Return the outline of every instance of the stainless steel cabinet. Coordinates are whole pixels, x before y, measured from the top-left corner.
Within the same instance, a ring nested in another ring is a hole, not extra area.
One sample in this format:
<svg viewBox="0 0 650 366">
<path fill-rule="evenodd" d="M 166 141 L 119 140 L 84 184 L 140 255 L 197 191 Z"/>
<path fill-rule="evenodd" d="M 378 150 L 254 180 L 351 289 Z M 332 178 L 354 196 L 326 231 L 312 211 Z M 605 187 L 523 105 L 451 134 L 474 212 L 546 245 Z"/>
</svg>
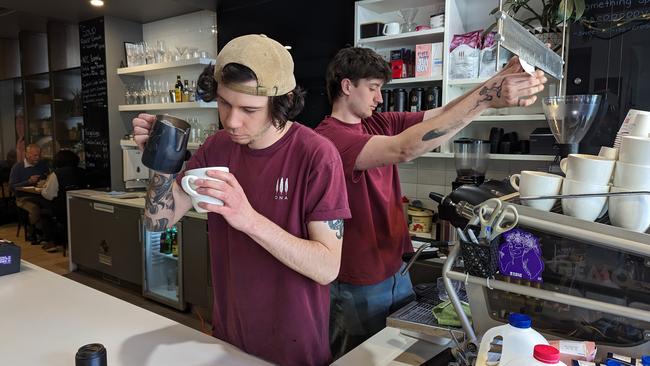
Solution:
<svg viewBox="0 0 650 366">
<path fill-rule="evenodd" d="M 119 280 L 126 281 L 133 284 L 142 285 L 142 249 L 140 224 L 141 216 L 141 210 L 129 207 L 106 204 L 78 198 L 71 198 L 69 204 L 71 229 L 70 234 L 71 260 L 75 264 L 107 274 Z"/>
<path fill-rule="evenodd" d="M 207 308 L 212 310 L 212 288 L 210 266 L 210 255 L 207 228 L 207 221 L 195 218 L 185 217 L 183 220 L 183 233 L 184 237 L 183 258 L 183 262 L 184 274 L 183 279 L 185 300 L 189 303 Z"/>
</svg>

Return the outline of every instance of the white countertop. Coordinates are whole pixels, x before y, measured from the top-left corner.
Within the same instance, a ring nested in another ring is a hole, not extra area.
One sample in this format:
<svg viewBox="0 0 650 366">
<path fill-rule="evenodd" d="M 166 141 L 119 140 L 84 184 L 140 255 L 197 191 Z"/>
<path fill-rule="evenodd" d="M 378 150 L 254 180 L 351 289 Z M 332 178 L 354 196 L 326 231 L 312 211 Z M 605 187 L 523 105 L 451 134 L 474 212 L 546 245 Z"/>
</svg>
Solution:
<svg viewBox="0 0 650 366">
<path fill-rule="evenodd" d="M 119 205 L 143 209 L 145 208 L 144 198 L 117 198 L 108 194 L 108 192 L 92 190 L 75 190 L 67 192 L 68 197 L 74 197 L 92 200 L 103 203 Z M 184 216 L 207 220 L 207 213 L 199 213 L 191 209 Z"/>
<path fill-rule="evenodd" d="M 4 317 L 0 324 L 2 339 L 0 343 L 0 365 L 25 366 L 43 365 L 54 366 L 67 366 L 74 365 L 75 354 L 79 347 L 91 343 L 101 343 L 106 347 L 108 366 L 153 366 L 262 365 L 268 364 L 222 341 L 166 318 L 23 261 L 20 273 L 0 276 L 0 312 Z"/>
<path fill-rule="evenodd" d="M 339 366 L 368 365 L 366 366 L 397 366 L 420 365 L 447 348 L 447 346 L 438 345 L 420 340 L 401 334 L 399 329 L 391 327 L 387 327 L 333 363 L 332 365 Z"/>
</svg>

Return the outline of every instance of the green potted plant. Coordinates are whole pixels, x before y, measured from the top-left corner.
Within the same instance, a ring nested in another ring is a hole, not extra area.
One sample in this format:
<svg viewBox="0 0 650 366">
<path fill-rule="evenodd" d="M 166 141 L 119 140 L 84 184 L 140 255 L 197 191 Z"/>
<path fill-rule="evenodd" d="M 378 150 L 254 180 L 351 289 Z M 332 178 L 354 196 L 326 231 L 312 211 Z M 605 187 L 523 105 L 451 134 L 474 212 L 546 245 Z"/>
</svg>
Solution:
<svg viewBox="0 0 650 366">
<path fill-rule="evenodd" d="M 585 0 L 503 0 L 503 10 L 544 42 L 549 43 L 559 48 L 562 42 L 560 27 L 565 19 L 569 22 L 579 21 L 583 16 L 585 9 Z M 496 25 L 494 22 L 485 33 L 492 31 Z M 495 14 L 499 9 L 498 7 L 492 10 L 490 14 Z M 566 8 L 566 17 L 564 12 Z"/>
</svg>

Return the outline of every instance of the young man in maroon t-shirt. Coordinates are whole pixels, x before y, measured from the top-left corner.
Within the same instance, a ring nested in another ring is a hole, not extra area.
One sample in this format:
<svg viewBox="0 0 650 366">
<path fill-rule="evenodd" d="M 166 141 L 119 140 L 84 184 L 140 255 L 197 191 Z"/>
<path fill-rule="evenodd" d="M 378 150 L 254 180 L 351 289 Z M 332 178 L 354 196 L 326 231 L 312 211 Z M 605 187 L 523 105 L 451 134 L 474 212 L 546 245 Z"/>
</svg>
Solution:
<svg viewBox="0 0 650 366">
<path fill-rule="evenodd" d="M 288 120 L 299 113 L 304 103 L 304 92 L 296 87 L 291 56 L 281 44 L 264 36 L 248 35 L 231 40 L 219 53 L 214 70 L 200 76 L 199 86 L 208 93 L 204 99 L 211 100 L 216 96 L 223 129 L 207 139 L 186 165 L 186 170 L 204 167 L 227 166 L 230 173 L 214 170 L 207 174 L 221 181 L 201 179 L 195 181 L 198 192 L 223 201 L 223 206 L 199 202 L 200 207 L 208 210 L 208 223 L 214 292 L 213 335 L 252 354 L 279 365 L 325 365 L 331 361 L 328 338 L 329 284 L 338 275 L 343 232 L 343 220 L 350 217 L 340 156 L 331 142 L 308 128 Z M 177 176 L 155 173 L 146 196 L 146 220 L 149 230 L 162 230 L 180 219 L 193 204 L 179 184 L 184 172 Z M 141 146 L 146 140 L 155 116 L 141 115 L 133 121 L 136 142 Z"/>
<path fill-rule="evenodd" d="M 346 220 L 341 269 L 337 281 L 331 284 L 330 340 L 334 357 L 338 357 L 350 350 L 384 327 L 387 315 L 406 303 L 413 295 L 412 286 L 408 275 L 402 276 L 398 273 L 403 264 L 401 258 L 403 253 L 412 251 L 408 230 L 402 211 L 400 183 L 396 164 L 412 160 L 444 143 L 488 108 L 531 105 L 536 100 L 535 94 L 541 91 L 546 80 L 543 72 L 538 71 L 531 75 L 523 72 L 517 59 L 513 59 L 502 71 L 478 87 L 443 107 L 423 112 L 402 112 L 374 113 L 378 104 L 382 103 L 381 87 L 392 78 L 389 64 L 371 49 L 347 48 L 340 51 L 329 64 L 327 74 L 327 92 L 333 107 L 331 114 L 320 123 L 316 131 L 330 139 L 340 152 L 343 162 L 352 218 Z"/>
</svg>

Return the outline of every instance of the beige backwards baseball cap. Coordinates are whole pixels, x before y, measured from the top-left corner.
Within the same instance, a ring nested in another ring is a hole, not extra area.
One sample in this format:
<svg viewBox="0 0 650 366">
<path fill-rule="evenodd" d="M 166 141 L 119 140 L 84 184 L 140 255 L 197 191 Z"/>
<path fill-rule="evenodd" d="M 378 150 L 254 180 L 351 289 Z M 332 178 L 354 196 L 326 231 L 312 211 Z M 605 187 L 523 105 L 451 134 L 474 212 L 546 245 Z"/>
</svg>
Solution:
<svg viewBox="0 0 650 366">
<path fill-rule="evenodd" d="M 217 56 L 214 76 L 217 82 L 235 91 L 251 95 L 262 96 L 277 96 L 284 95 L 295 89 L 296 83 L 293 73 L 294 65 L 291 55 L 280 43 L 264 35 L 251 34 L 235 38 L 224 46 Z M 222 81 L 221 76 L 223 67 L 231 63 L 235 63 L 243 65 L 249 68 L 255 73 L 258 83 L 257 87 L 239 84 L 229 84 Z"/>
</svg>

